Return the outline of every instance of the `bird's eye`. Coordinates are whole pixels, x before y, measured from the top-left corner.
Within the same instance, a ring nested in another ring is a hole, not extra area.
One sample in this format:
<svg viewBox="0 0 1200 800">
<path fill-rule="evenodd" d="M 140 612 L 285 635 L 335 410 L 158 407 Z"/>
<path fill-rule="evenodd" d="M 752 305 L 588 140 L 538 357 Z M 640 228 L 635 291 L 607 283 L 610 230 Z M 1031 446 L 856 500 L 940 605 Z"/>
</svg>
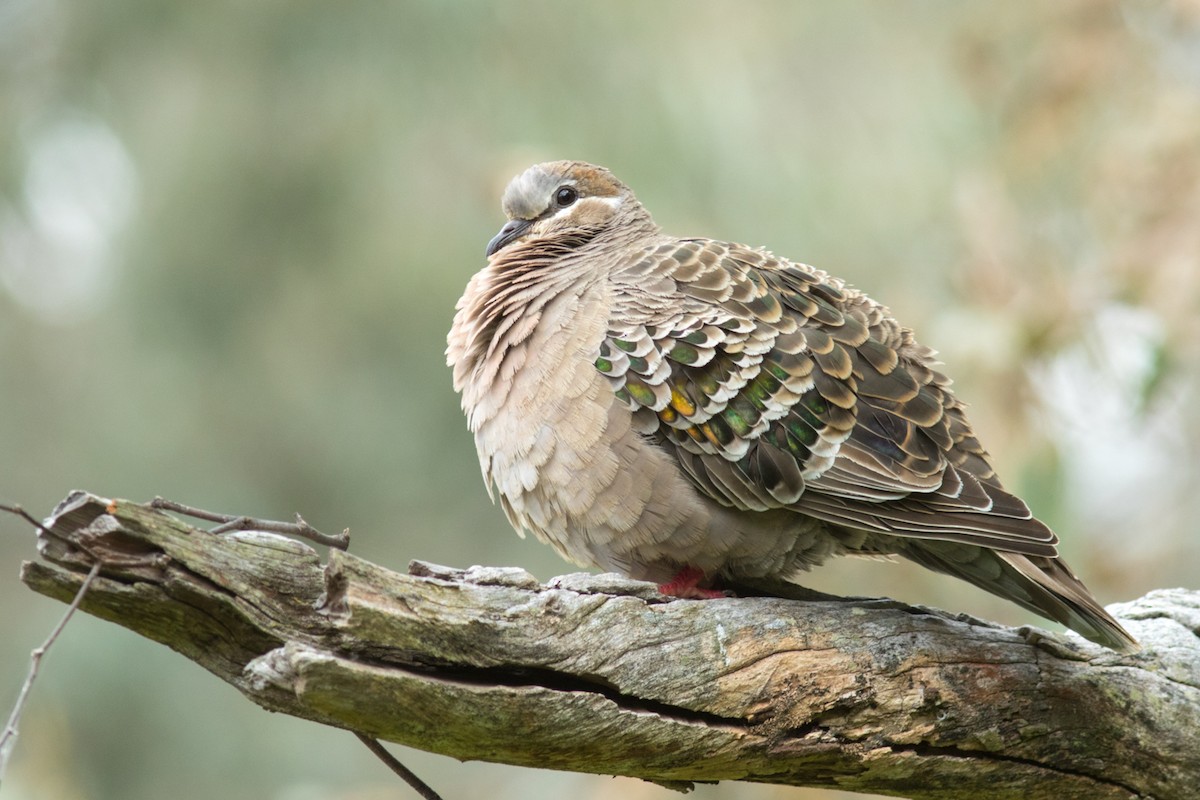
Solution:
<svg viewBox="0 0 1200 800">
<path fill-rule="evenodd" d="M 555 202 L 560 208 L 564 208 L 574 203 L 578 197 L 578 192 L 572 187 L 566 186 L 559 189 L 555 195 Z"/>
</svg>

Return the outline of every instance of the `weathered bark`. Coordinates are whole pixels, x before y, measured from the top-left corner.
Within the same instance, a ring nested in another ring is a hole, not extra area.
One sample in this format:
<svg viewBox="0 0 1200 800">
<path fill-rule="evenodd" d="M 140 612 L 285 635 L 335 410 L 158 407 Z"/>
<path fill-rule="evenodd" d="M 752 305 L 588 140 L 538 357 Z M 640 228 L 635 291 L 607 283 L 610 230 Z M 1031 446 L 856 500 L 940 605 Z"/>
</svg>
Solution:
<svg viewBox="0 0 1200 800">
<path fill-rule="evenodd" d="M 920 798 L 1193 798 L 1200 783 L 1200 592 L 1162 591 L 1111 609 L 1146 646 L 1140 655 L 1121 656 L 1080 640 L 1042 636 L 889 602 L 802 602 L 764 597 L 693 601 L 664 599 L 652 586 L 607 575 L 570 575 L 544 586 L 520 569 L 478 568 L 456 570 L 415 563 L 408 575 L 391 572 L 349 554 L 331 550 L 327 566 L 308 545 L 261 532 L 214 536 L 140 505 L 75 492 L 59 506 L 40 535 L 43 562 L 24 564 L 23 580 L 37 592 L 68 601 L 97 557 L 106 564 L 81 608 L 176 649 L 267 708 L 458 758 L 638 777 L 682 788 L 692 781 L 739 780 L 826 787 Z"/>
</svg>

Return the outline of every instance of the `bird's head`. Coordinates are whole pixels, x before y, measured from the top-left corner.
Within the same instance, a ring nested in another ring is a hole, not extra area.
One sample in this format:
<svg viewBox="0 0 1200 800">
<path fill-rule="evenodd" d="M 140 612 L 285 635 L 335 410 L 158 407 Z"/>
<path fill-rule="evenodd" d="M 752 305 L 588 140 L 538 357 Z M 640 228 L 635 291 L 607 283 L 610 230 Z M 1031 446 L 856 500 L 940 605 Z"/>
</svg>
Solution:
<svg viewBox="0 0 1200 800">
<path fill-rule="evenodd" d="M 512 180 L 504 193 L 502 205 L 508 221 L 488 243 L 485 254 L 490 257 L 517 242 L 538 243 L 566 250 L 582 246 L 607 229 L 646 215 L 632 192 L 607 169 L 580 161 L 554 161 L 531 166 Z"/>
</svg>

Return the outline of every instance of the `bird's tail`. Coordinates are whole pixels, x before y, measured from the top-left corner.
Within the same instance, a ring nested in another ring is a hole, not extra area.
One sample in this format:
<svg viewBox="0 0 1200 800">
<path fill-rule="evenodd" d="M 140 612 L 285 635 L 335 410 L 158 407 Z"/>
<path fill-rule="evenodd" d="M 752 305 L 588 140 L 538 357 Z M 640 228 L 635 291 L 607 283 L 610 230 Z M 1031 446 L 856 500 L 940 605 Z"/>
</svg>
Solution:
<svg viewBox="0 0 1200 800">
<path fill-rule="evenodd" d="M 991 593 L 1016 603 L 1035 613 L 1063 624 L 1092 641 L 1119 652 L 1127 653 L 1139 650 L 1140 645 L 1099 603 L 1061 558 L 1025 555 L 958 543 L 931 540 L 909 539 L 900 554 L 930 569 L 965 580 Z"/>
</svg>

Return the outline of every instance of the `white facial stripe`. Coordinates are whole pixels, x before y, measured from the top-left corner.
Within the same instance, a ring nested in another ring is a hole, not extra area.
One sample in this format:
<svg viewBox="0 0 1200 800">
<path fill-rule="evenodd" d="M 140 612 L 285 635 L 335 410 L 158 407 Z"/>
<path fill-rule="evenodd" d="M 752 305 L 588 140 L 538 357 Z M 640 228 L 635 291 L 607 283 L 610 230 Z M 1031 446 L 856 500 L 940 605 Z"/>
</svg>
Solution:
<svg viewBox="0 0 1200 800">
<path fill-rule="evenodd" d="M 608 205 L 615 210 L 622 204 L 622 196 L 609 196 L 607 197 L 589 197 L 584 200 L 600 202 Z M 576 206 L 576 203 L 557 210 L 552 218 L 556 218 L 562 216 L 572 213 Z"/>
</svg>

